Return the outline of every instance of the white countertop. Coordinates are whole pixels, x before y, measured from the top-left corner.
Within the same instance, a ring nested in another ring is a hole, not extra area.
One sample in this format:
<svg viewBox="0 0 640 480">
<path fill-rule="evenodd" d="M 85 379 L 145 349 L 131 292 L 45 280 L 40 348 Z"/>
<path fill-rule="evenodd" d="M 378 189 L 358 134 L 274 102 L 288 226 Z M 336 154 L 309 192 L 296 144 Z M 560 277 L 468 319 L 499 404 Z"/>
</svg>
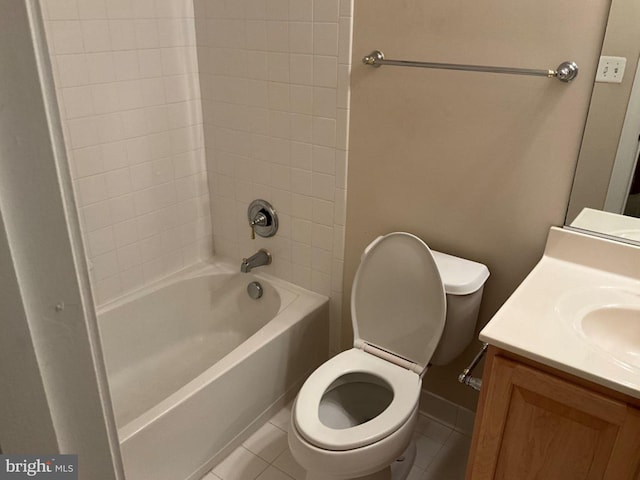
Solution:
<svg viewBox="0 0 640 480">
<path fill-rule="evenodd" d="M 590 231 L 634 241 L 640 241 L 640 218 L 637 218 L 589 208 L 584 208 L 571 224 L 571 226 L 582 230 Z"/>
<path fill-rule="evenodd" d="M 592 289 L 616 289 L 640 293 L 640 247 L 586 235 L 564 229 L 551 228 L 544 256 L 524 281 L 480 333 L 480 340 L 513 353 L 640 399 L 640 368 L 626 365 L 600 349 L 577 331 L 561 306 L 569 296 Z"/>
</svg>

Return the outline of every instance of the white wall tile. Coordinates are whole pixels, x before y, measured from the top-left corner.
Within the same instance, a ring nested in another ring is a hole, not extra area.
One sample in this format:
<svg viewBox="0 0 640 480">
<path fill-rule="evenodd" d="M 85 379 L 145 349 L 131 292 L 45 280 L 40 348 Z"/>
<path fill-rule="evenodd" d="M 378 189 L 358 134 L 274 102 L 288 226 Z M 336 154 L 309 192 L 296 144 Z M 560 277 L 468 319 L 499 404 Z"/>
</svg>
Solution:
<svg viewBox="0 0 640 480">
<path fill-rule="evenodd" d="M 315 1 L 313 6 L 314 12 L 314 22 L 333 22 L 337 21 L 339 14 L 340 0 L 324 0 L 320 1 Z"/>
<path fill-rule="evenodd" d="M 289 0 L 266 0 L 266 18 L 272 20 L 289 20 Z"/>
<path fill-rule="evenodd" d="M 106 18 L 106 0 L 83 0 L 78 2 L 77 1 L 78 14 L 80 19 L 102 19 Z"/>
<path fill-rule="evenodd" d="M 309 21 L 310 22 L 291 22 L 288 30 L 289 36 L 289 51 L 293 53 L 304 54 L 312 54 L 314 50 L 314 28 L 313 23 Z"/>
<path fill-rule="evenodd" d="M 76 0 L 52 0 L 47 3 L 48 15 L 48 20 L 61 20 L 78 19 L 78 9 Z"/>
<path fill-rule="evenodd" d="M 267 42 L 266 46 L 269 52 L 281 52 L 285 53 L 289 51 L 289 23 L 285 21 L 267 21 Z"/>
<path fill-rule="evenodd" d="M 70 119 L 88 116 L 94 114 L 91 89 L 89 86 L 80 86 L 62 89 L 62 95 L 64 108 L 68 119 Z"/>
<path fill-rule="evenodd" d="M 295 168 L 306 170 L 312 170 L 312 145 L 309 143 L 305 143 L 294 141 L 292 141 L 290 145 L 291 156 L 291 166 Z"/>
<path fill-rule="evenodd" d="M 133 200 L 131 195 L 121 195 L 123 196 L 116 197 L 109 200 L 109 204 L 110 214 L 113 224 L 115 224 L 131 219 L 135 216 L 134 209 Z"/>
<path fill-rule="evenodd" d="M 315 116 L 331 118 L 336 118 L 337 114 L 337 93 L 336 89 L 319 87 L 313 87 L 313 113 Z"/>
<path fill-rule="evenodd" d="M 86 231 L 92 231 L 109 226 L 112 222 L 111 211 L 110 206 L 108 201 L 101 202 L 98 202 L 87 206 L 80 209 L 83 218 Z"/>
<path fill-rule="evenodd" d="M 132 11 L 134 18 L 141 18 L 146 19 L 153 18 L 157 17 L 156 10 L 155 0 L 133 0 Z"/>
<path fill-rule="evenodd" d="M 128 164 L 133 165 L 139 164 L 161 156 L 165 156 L 169 154 L 167 147 L 164 143 L 162 135 L 158 134 L 158 135 L 140 137 L 129 139 L 124 143 Z"/>
<path fill-rule="evenodd" d="M 314 144 L 329 147 L 336 147 L 336 120 L 330 118 L 318 117 L 313 117 L 313 140 Z"/>
<path fill-rule="evenodd" d="M 312 246 L 320 248 L 331 252 L 333 245 L 333 227 L 314 223 L 312 227 Z"/>
<path fill-rule="evenodd" d="M 104 0 L 107 8 L 107 14 L 108 18 L 117 19 L 124 19 L 133 17 L 133 13 L 132 4 L 133 0 Z"/>
<path fill-rule="evenodd" d="M 107 193 L 110 198 L 120 197 L 132 191 L 131 174 L 129 168 L 121 168 L 123 169 L 111 170 L 105 174 L 107 187 Z"/>
<path fill-rule="evenodd" d="M 71 160 L 74 167 L 75 174 L 77 178 L 80 178 L 104 172 L 103 154 L 100 146 L 94 146 L 83 149 L 78 149 L 74 151 Z"/>
<path fill-rule="evenodd" d="M 115 249 L 115 240 L 113 231 L 111 227 L 106 227 L 86 234 L 87 246 L 92 258 L 111 251 Z"/>
<path fill-rule="evenodd" d="M 328 226 L 332 226 L 334 222 L 334 206 L 333 202 L 319 199 L 313 199 L 313 210 L 312 219 L 315 223 Z"/>
<path fill-rule="evenodd" d="M 100 84 L 111 85 L 106 82 L 112 82 L 116 79 L 114 59 L 111 51 L 98 53 L 89 53 L 86 57 L 86 62 L 88 74 L 88 82 L 94 84 L 98 83 Z"/>
<path fill-rule="evenodd" d="M 100 281 L 94 281 L 93 285 L 95 297 L 95 301 L 99 304 L 104 303 L 122 294 L 122 288 L 119 274 Z"/>
<path fill-rule="evenodd" d="M 98 301 L 105 301 L 212 253 L 214 238 L 218 254 L 238 256 L 247 243 L 246 205 L 258 195 L 272 201 L 282 216 L 280 235 L 269 244 L 277 256 L 272 273 L 332 297 L 332 349 L 339 338 L 345 204 L 351 20 L 351 0 L 255 0 L 199 2 L 196 15 L 191 0 L 41 0 L 48 12 L 47 27 L 60 95 L 76 187 L 90 259 L 99 257 L 92 271 Z"/>
<path fill-rule="evenodd" d="M 313 21 L 313 0 L 289 0 L 289 17 L 291 21 Z"/>
<path fill-rule="evenodd" d="M 69 154 L 87 254 L 92 265 L 91 276 L 98 304 L 185 266 L 186 257 L 191 263 L 211 254 L 211 223 L 203 148 L 202 117 L 192 2 L 188 0 L 40 0 L 47 13 L 46 28 Z"/>
<path fill-rule="evenodd" d="M 324 173 L 331 175 L 335 175 L 336 169 L 336 150 L 332 148 L 320 146 L 313 146 L 312 157 L 313 161 L 312 166 L 314 172 Z M 332 191 L 335 187 L 335 182 L 334 180 Z"/>
<path fill-rule="evenodd" d="M 139 265 L 129 269 L 121 272 L 119 276 L 120 278 L 121 289 L 125 292 L 134 290 L 139 288 L 144 285 L 144 275 L 142 267 Z"/>
<path fill-rule="evenodd" d="M 139 237 L 136 226 L 137 224 L 136 219 L 132 218 L 119 223 L 115 223 L 113 227 L 114 242 L 117 247 L 122 247 L 133 243 L 139 240 Z M 134 212 L 132 201 L 130 205 L 131 209 L 130 212 Z"/>
<path fill-rule="evenodd" d="M 104 144 L 100 146 L 101 151 L 104 164 L 106 170 L 121 168 L 128 165 L 127 148 L 127 143 L 123 141 L 121 142 L 116 142 L 108 144 Z"/>
<path fill-rule="evenodd" d="M 84 51 L 88 53 L 97 52 L 105 52 L 111 50 L 111 37 L 109 29 L 109 25 L 107 20 L 97 20 L 84 20 L 81 22 L 82 34 L 84 45 Z"/>
<path fill-rule="evenodd" d="M 302 85 L 291 85 L 289 90 L 290 94 L 290 111 L 296 113 L 310 115 L 313 113 L 314 105 L 313 87 Z"/>
<path fill-rule="evenodd" d="M 85 55 L 79 54 L 74 55 L 55 55 L 55 62 L 58 68 L 54 70 L 57 74 L 56 82 L 58 88 L 63 87 L 87 85 L 89 78 L 89 74 Z"/>
<path fill-rule="evenodd" d="M 50 28 L 50 45 L 52 49 L 57 55 L 80 53 L 84 52 L 82 30 L 80 21 L 75 20 L 58 20 L 49 22 Z"/>
<path fill-rule="evenodd" d="M 267 77 L 270 82 L 280 82 L 289 83 L 290 71 L 289 56 L 287 53 L 273 52 L 274 53 L 269 52 L 267 55 Z M 288 108 L 284 106 L 280 108 Z"/>
<path fill-rule="evenodd" d="M 93 278 L 98 282 L 107 278 L 118 274 L 118 258 L 115 251 L 111 251 L 104 254 L 96 256 L 92 258 L 93 270 Z"/>
<path fill-rule="evenodd" d="M 140 79 L 138 57 L 136 50 L 127 50 L 125 51 L 117 51 L 113 53 L 116 80 L 123 81 Z"/>
<path fill-rule="evenodd" d="M 316 23 L 313 30 L 313 53 L 317 55 L 328 55 L 337 57 L 338 53 L 338 23 Z"/>
<path fill-rule="evenodd" d="M 106 200 L 108 197 L 108 192 L 106 180 L 106 176 L 103 174 L 100 174 L 78 179 L 75 184 L 77 196 L 80 205 L 83 206 L 89 205 L 96 202 Z"/>
<path fill-rule="evenodd" d="M 337 58 L 332 56 L 326 56 L 314 55 L 313 80 L 314 85 L 324 87 L 337 88 Z"/>
</svg>

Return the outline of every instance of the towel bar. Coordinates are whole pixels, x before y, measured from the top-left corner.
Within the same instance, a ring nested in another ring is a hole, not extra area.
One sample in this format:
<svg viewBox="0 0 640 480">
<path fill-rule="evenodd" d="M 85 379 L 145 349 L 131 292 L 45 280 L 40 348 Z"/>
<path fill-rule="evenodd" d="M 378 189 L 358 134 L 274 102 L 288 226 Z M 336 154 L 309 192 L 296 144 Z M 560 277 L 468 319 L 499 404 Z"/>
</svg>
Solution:
<svg viewBox="0 0 640 480">
<path fill-rule="evenodd" d="M 566 61 L 560 64 L 556 70 L 544 70 L 520 68 L 456 64 L 427 62 L 385 59 L 384 55 L 380 50 L 376 50 L 364 57 L 362 61 L 366 65 L 377 67 L 384 65 L 397 66 L 442 69 L 494 73 L 536 76 L 542 76 L 552 78 L 556 78 L 564 82 L 569 82 L 577 77 L 579 69 L 575 63 L 570 61 Z"/>
</svg>

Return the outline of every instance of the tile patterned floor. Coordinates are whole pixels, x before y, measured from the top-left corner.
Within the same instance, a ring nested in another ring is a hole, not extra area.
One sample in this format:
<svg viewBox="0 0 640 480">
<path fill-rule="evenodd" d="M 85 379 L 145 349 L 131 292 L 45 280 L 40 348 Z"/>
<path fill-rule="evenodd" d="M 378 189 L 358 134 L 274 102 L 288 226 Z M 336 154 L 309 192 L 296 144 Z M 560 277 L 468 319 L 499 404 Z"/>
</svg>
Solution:
<svg viewBox="0 0 640 480">
<path fill-rule="evenodd" d="M 284 408 L 224 460 L 203 477 L 202 480 L 304 480 L 305 472 L 292 456 L 288 448 L 287 441 L 290 413 L 290 406 Z M 417 450 L 416 460 L 407 480 L 462 480 L 471 439 L 466 435 L 425 416 L 420 416 L 415 435 Z"/>
</svg>

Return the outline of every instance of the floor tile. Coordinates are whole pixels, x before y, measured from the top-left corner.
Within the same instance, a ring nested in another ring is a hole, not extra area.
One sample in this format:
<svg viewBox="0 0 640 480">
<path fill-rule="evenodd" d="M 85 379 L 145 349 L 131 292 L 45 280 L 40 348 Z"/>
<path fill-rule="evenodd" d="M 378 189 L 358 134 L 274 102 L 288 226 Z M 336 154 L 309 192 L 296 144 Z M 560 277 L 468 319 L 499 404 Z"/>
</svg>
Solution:
<svg viewBox="0 0 640 480">
<path fill-rule="evenodd" d="M 291 403 L 283 408 L 270 419 L 269 423 L 270 423 L 287 432 L 288 432 L 290 422 L 291 414 L 291 409 L 292 405 Z"/>
<path fill-rule="evenodd" d="M 220 477 L 219 477 L 211 472 L 210 472 L 201 478 L 201 480 L 221 480 Z"/>
<path fill-rule="evenodd" d="M 407 478 L 407 480 L 422 480 L 425 472 L 422 468 L 419 467 L 414 465 L 409 474 Z"/>
<path fill-rule="evenodd" d="M 453 429 L 435 420 L 420 414 L 416 427 L 416 431 L 432 439 L 444 444 L 451 434 Z"/>
<path fill-rule="evenodd" d="M 453 432 L 450 437 L 434 459 L 426 469 L 424 480 L 463 480 L 465 472 L 470 443 L 471 438 L 458 432 Z"/>
<path fill-rule="evenodd" d="M 274 466 L 283 471 L 296 480 L 304 480 L 306 475 L 305 469 L 297 463 L 297 462 L 293 457 L 289 449 L 287 449 L 273 462 L 273 466 Z"/>
<path fill-rule="evenodd" d="M 248 439 L 242 445 L 250 451 L 265 460 L 266 462 L 271 463 L 283 452 L 288 448 L 287 439 L 287 433 L 274 425 L 270 423 L 266 423 Z"/>
<path fill-rule="evenodd" d="M 289 405 L 276 413 L 273 418 L 248 439 L 235 451 L 201 480 L 304 480 L 306 473 L 293 457 L 287 445 L 287 432 L 292 407 Z M 428 417 L 420 416 L 414 437 L 416 444 L 416 459 L 407 480 L 463 480 L 471 437 Z"/>
<path fill-rule="evenodd" d="M 441 448 L 443 447 L 443 443 L 439 442 L 419 433 L 415 438 L 417 451 L 414 465 L 424 469 L 424 468 L 428 467 Z"/>
<path fill-rule="evenodd" d="M 223 480 L 253 480 L 268 467 L 268 463 L 259 457 L 243 447 L 239 447 L 217 466 L 211 471 Z"/>
<path fill-rule="evenodd" d="M 262 473 L 258 476 L 256 480 L 293 480 L 293 477 L 291 477 L 280 470 L 272 466 L 270 466 Z"/>
</svg>

